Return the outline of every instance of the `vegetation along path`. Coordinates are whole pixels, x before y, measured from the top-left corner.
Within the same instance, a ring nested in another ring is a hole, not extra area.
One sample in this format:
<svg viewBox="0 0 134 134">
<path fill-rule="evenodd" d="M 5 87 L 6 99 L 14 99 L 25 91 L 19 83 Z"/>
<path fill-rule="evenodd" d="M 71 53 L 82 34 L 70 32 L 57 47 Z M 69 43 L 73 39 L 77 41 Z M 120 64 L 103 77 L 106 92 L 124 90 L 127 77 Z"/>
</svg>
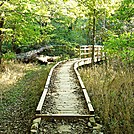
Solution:
<svg viewBox="0 0 134 134">
<path fill-rule="evenodd" d="M 91 128 L 88 126 L 89 122 L 90 113 L 87 106 L 84 95 L 76 76 L 73 67 L 74 61 L 72 60 L 73 61 L 68 61 L 58 65 L 54 70 L 51 79 L 49 89 L 41 111 L 42 119 L 39 128 L 40 133 L 53 134 L 63 133 L 67 133 L 71 134 L 78 133 L 83 134 L 83 133 L 87 134 L 92 132 Z M 48 114 L 49 118 L 46 118 Z M 44 117 L 43 119 L 43 115 L 45 115 Z"/>
</svg>

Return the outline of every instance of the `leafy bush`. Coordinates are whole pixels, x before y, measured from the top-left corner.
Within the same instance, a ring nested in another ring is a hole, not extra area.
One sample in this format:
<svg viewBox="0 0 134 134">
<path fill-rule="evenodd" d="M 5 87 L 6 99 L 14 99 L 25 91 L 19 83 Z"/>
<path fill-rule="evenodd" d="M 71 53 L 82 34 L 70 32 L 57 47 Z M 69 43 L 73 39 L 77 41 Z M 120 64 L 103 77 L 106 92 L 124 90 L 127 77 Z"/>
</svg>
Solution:
<svg viewBox="0 0 134 134">
<path fill-rule="evenodd" d="M 3 59 L 8 60 L 14 59 L 16 56 L 13 52 L 8 52 L 4 54 L 3 55 Z"/>
<path fill-rule="evenodd" d="M 123 33 L 125 34 L 117 35 L 112 34 L 104 44 L 105 44 L 105 51 L 107 52 L 108 56 L 113 57 L 115 57 L 122 60 L 123 61 L 128 62 L 132 62 L 134 58 L 134 44 L 133 46 L 134 42 L 134 34 L 128 33 Z"/>
</svg>

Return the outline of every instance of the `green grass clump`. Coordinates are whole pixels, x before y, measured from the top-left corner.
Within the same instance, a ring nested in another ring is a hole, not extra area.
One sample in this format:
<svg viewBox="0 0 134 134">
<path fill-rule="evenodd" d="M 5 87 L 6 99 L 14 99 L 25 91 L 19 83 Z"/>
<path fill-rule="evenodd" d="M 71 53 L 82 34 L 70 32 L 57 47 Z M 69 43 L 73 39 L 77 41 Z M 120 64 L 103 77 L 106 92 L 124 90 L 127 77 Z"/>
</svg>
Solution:
<svg viewBox="0 0 134 134">
<path fill-rule="evenodd" d="M 10 133 L 19 134 L 29 133 L 31 122 L 35 115 L 35 111 L 39 100 L 41 95 L 44 88 L 45 83 L 49 72 L 52 65 L 46 65 L 48 66 L 41 65 L 43 66 L 38 65 L 34 65 L 31 67 L 28 68 L 30 69 L 25 70 L 25 75 L 22 77 L 15 83 L 11 85 L 8 85 L 6 91 L 2 92 L 1 93 L 2 98 L 1 101 L 1 111 L 0 115 L 1 115 L 0 119 L 1 125 L 0 132 L 6 133 Z"/>
<path fill-rule="evenodd" d="M 91 68 L 87 67 L 88 68 L 81 68 L 80 71 L 81 76 L 91 99 L 93 105 L 95 109 L 96 114 L 97 114 L 101 117 L 102 123 L 104 127 L 104 132 L 107 134 L 107 133 L 114 134 L 132 134 L 134 129 L 134 125 L 133 123 L 134 119 L 134 115 L 133 111 L 134 111 L 133 107 L 134 101 L 133 93 L 134 89 L 134 71 L 132 67 L 122 67 L 118 64 L 118 69 L 116 66 L 116 71 L 113 65 L 107 67 L 103 64 L 104 65 L 97 65 Z"/>
</svg>

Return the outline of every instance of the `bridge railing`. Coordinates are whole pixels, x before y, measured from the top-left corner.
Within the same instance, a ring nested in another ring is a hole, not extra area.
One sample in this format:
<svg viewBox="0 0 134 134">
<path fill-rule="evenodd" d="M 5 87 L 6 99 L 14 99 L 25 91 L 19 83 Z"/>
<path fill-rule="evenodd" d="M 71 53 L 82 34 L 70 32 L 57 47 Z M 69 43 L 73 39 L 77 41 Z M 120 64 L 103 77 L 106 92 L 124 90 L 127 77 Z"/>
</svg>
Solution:
<svg viewBox="0 0 134 134">
<path fill-rule="evenodd" d="M 84 45 L 80 46 L 80 58 L 91 58 L 92 56 L 92 45 Z M 95 45 L 94 48 L 94 58 L 100 59 L 104 59 L 105 57 L 105 53 L 101 50 L 103 50 L 103 46 L 97 45 Z"/>
</svg>

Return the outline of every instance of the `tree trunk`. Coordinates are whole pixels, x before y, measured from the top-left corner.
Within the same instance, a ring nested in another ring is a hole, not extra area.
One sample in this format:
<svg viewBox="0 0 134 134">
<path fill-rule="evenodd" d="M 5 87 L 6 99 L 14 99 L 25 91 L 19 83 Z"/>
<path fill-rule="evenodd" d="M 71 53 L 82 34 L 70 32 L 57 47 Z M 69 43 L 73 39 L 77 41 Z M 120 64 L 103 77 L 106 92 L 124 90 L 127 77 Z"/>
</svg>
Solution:
<svg viewBox="0 0 134 134">
<path fill-rule="evenodd" d="M 0 30 L 0 65 L 2 62 L 2 37 L 3 39 L 2 34 L 2 30 Z M 4 22 L 4 18 L 2 17 L 0 21 L 0 28 L 3 28 Z"/>
<path fill-rule="evenodd" d="M 93 32 L 92 45 L 92 64 L 94 64 L 94 52 L 95 48 L 94 50 L 95 42 L 95 38 L 96 30 L 95 32 L 96 28 L 96 20 L 95 16 L 96 12 L 94 8 L 93 11 Z"/>
<path fill-rule="evenodd" d="M 2 30 L 0 30 L 0 65 L 2 62 L 1 58 L 2 60 L 2 37 L 3 39 L 2 34 Z M 0 18 L 0 28 L 3 28 L 4 22 L 4 17 Z M 3 1 L 0 5 L 0 8 L 4 3 Z"/>
</svg>

